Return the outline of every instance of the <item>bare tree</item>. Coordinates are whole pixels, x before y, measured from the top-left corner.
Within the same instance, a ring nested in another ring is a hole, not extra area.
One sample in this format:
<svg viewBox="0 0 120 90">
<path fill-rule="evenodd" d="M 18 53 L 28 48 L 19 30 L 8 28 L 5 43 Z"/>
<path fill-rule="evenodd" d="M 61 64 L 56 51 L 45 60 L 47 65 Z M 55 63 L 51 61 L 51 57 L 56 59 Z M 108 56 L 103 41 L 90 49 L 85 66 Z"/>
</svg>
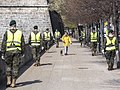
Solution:
<svg viewBox="0 0 120 90">
<path fill-rule="evenodd" d="M 54 6 L 54 10 L 55 9 L 60 12 L 61 16 L 62 15 L 63 18 L 64 16 L 64 21 L 74 23 L 74 24 L 79 23 L 83 23 L 81 24 L 96 22 L 100 19 L 102 18 L 106 19 L 110 17 L 109 16 L 113 14 L 113 3 L 116 3 L 118 5 L 117 8 L 119 11 L 120 9 L 120 0 L 52 0 L 53 2 L 52 1 L 52 6 Z"/>
</svg>

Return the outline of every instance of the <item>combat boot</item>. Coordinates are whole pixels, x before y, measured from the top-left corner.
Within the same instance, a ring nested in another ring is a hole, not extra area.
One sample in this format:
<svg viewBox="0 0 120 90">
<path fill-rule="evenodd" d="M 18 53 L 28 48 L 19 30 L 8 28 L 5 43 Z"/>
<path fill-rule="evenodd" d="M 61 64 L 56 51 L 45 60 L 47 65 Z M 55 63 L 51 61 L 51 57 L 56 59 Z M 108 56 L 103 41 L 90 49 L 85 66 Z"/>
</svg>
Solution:
<svg viewBox="0 0 120 90">
<path fill-rule="evenodd" d="M 112 70 L 111 66 L 112 66 L 110 62 L 108 65 L 108 70 L 111 71 Z"/>
<path fill-rule="evenodd" d="M 16 79 L 12 79 L 12 82 L 11 87 L 14 88 L 16 84 Z"/>
<path fill-rule="evenodd" d="M 94 56 L 97 56 L 97 51 L 94 51 Z"/>
<path fill-rule="evenodd" d="M 113 70 L 114 70 L 113 67 L 113 63 L 111 63 L 111 65 L 110 69 Z"/>
<path fill-rule="evenodd" d="M 40 63 L 37 63 L 37 66 L 40 66 Z"/>
<path fill-rule="evenodd" d="M 11 84 L 11 76 L 7 76 L 7 86 L 8 88 Z"/>
<path fill-rule="evenodd" d="M 92 56 L 94 56 L 94 52 L 92 52 Z"/>
<path fill-rule="evenodd" d="M 36 62 L 34 65 L 35 66 L 37 66 Z"/>
</svg>

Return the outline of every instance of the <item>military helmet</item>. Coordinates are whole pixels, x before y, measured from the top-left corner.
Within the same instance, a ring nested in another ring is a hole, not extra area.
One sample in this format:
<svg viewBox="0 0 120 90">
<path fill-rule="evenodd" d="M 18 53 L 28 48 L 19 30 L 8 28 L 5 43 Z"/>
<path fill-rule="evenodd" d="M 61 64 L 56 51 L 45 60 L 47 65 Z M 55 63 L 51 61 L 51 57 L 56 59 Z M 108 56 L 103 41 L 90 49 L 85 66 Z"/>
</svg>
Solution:
<svg viewBox="0 0 120 90">
<path fill-rule="evenodd" d="M 12 25 L 16 25 L 16 21 L 15 20 L 11 20 L 9 25 L 12 26 Z"/>
<path fill-rule="evenodd" d="M 49 28 L 47 28 L 46 31 L 49 31 Z"/>
<path fill-rule="evenodd" d="M 55 30 L 58 31 L 58 29 Z"/>
<path fill-rule="evenodd" d="M 38 29 L 38 26 L 36 25 L 35 24 L 34 29 Z"/>
<path fill-rule="evenodd" d="M 92 32 L 95 32 L 95 28 L 93 26 Z"/>
</svg>

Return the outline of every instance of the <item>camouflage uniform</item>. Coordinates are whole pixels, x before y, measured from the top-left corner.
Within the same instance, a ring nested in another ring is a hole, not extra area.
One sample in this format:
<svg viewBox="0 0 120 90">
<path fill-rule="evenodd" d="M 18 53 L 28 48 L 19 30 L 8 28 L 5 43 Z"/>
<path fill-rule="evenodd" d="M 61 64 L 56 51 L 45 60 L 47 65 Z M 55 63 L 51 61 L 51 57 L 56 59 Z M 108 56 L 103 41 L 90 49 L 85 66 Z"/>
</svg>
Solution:
<svg viewBox="0 0 120 90">
<path fill-rule="evenodd" d="M 21 43 L 21 48 L 22 50 L 21 51 L 17 49 L 18 50 L 6 51 L 6 47 L 8 47 L 6 45 L 8 36 L 7 38 L 7 31 L 4 35 L 2 43 L 1 50 L 5 57 L 6 67 L 6 74 L 7 76 L 11 76 L 11 77 L 16 79 L 18 76 L 19 65 L 21 53 L 22 55 L 24 51 L 24 46 L 25 44 L 23 35 L 22 34 Z M 16 33 L 11 30 L 10 31 L 13 33 Z"/>
<path fill-rule="evenodd" d="M 90 39 L 91 37 L 91 46 L 92 52 L 92 56 L 96 55 L 97 51 L 97 40 L 98 42 L 97 38 L 98 40 L 97 36 L 97 32 L 91 32 Z"/>
<path fill-rule="evenodd" d="M 41 54 L 40 56 L 41 48 L 41 33 L 40 36 L 40 43 L 39 41 L 40 45 L 36 46 L 32 46 L 31 43 L 32 45 L 31 38 L 31 34 L 29 37 L 29 43 L 32 47 L 32 51 L 34 62 L 35 60 L 35 65 L 33 66 L 39 66 L 40 64 L 40 60 Z M 34 31 L 32 32 L 36 35 L 38 32 L 39 31 Z"/>
<path fill-rule="evenodd" d="M 61 35 L 59 31 L 56 31 L 54 37 L 55 37 L 56 47 L 57 49 L 59 47 L 59 43 Z"/>
<path fill-rule="evenodd" d="M 45 50 L 48 50 L 50 46 L 50 42 L 52 37 L 51 33 L 48 31 L 44 32 L 43 34 L 43 38 L 45 45 Z M 50 36 L 46 37 L 45 33 L 48 35 L 49 32 L 50 34 Z"/>
<path fill-rule="evenodd" d="M 105 57 L 106 57 L 106 60 L 108 65 L 108 70 L 113 70 L 113 66 L 114 66 L 114 59 L 116 55 L 116 50 L 117 50 L 117 42 L 116 42 L 116 37 L 113 37 L 111 38 L 107 36 L 104 42 L 105 43 L 104 51 L 105 51 Z M 112 44 L 106 45 L 107 43 L 109 43 L 109 40 L 110 40 L 110 42 Z M 107 38 L 109 38 L 107 39 Z M 108 39 L 110 39 L 108 40 Z M 112 43 L 111 42 L 112 42 Z M 112 47 L 113 47 L 113 48 Z M 107 50 L 108 49 L 108 50 Z"/>
<path fill-rule="evenodd" d="M 81 48 L 83 45 L 83 43 L 85 47 L 85 32 L 83 31 L 81 31 Z"/>
</svg>

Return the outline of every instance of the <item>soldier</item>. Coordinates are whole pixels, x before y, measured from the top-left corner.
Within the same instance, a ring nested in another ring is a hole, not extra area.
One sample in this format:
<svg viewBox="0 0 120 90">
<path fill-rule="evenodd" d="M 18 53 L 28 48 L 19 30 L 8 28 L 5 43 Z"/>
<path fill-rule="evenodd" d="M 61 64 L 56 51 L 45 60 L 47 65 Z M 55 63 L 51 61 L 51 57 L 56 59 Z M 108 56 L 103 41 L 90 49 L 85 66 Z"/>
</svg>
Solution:
<svg viewBox="0 0 120 90">
<path fill-rule="evenodd" d="M 61 36 L 60 32 L 56 29 L 54 37 L 55 37 L 56 44 L 56 48 L 60 47 L 59 46 L 59 41 Z"/>
<path fill-rule="evenodd" d="M 116 43 L 116 36 L 115 38 L 113 30 L 110 30 L 108 34 L 108 36 L 106 36 L 105 43 L 104 52 L 106 52 L 105 57 L 106 55 L 106 59 L 108 66 L 108 70 L 113 70 L 114 60 L 116 53 L 117 44 Z"/>
<path fill-rule="evenodd" d="M 32 49 L 33 58 L 35 62 L 34 66 L 40 66 L 40 58 L 41 44 L 41 34 L 38 30 L 38 26 L 34 26 L 34 29 L 31 33 L 29 37 L 29 44 L 31 45 Z"/>
<path fill-rule="evenodd" d="M 63 43 L 65 51 L 65 55 L 68 55 L 68 48 L 70 44 L 72 44 L 71 38 L 70 37 L 66 31 L 62 38 Z"/>
<path fill-rule="evenodd" d="M 50 40 L 51 42 L 52 37 L 51 33 L 48 28 L 47 28 L 45 32 L 43 34 L 43 39 L 45 43 L 45 51 L 49 49 L 50 45 Z"/>
<path fill-rule="evenodd" d="M 24 38 L 22 32 L 23 31 L 18 30 L 16 27 L 16 21 L 14 20 L 13 19 L 10 23 L 10 29 L 5 32 L 2 43 L 1 50 L 3 54 L 2 57 L 5 57 L 6 67 L 7 84 L 7 86 L 12 86 L 10 87 L 14 88 L 16 84 L 16 80 L 18 76 L 18 72 L 20 59 L 21 54 L 23 54 L 24 50 L 24 44 L 25 46 Z"/>
<path fill-rule="evenodd" d="M 81 48 L 84 43 L 84 47 L 85 45 L 85 32 L 83 31 L 81 31 Z"/>
<path fill-rule="evenodd" d="M 96 55 L 97 47 L 97 31 L 96 33 L 95 28 L 93 28 L 93 32 L 92 30 L 90 37 L 91 39 L 92 51 L 92 56 L 95 56 Z"/>
</svg>

